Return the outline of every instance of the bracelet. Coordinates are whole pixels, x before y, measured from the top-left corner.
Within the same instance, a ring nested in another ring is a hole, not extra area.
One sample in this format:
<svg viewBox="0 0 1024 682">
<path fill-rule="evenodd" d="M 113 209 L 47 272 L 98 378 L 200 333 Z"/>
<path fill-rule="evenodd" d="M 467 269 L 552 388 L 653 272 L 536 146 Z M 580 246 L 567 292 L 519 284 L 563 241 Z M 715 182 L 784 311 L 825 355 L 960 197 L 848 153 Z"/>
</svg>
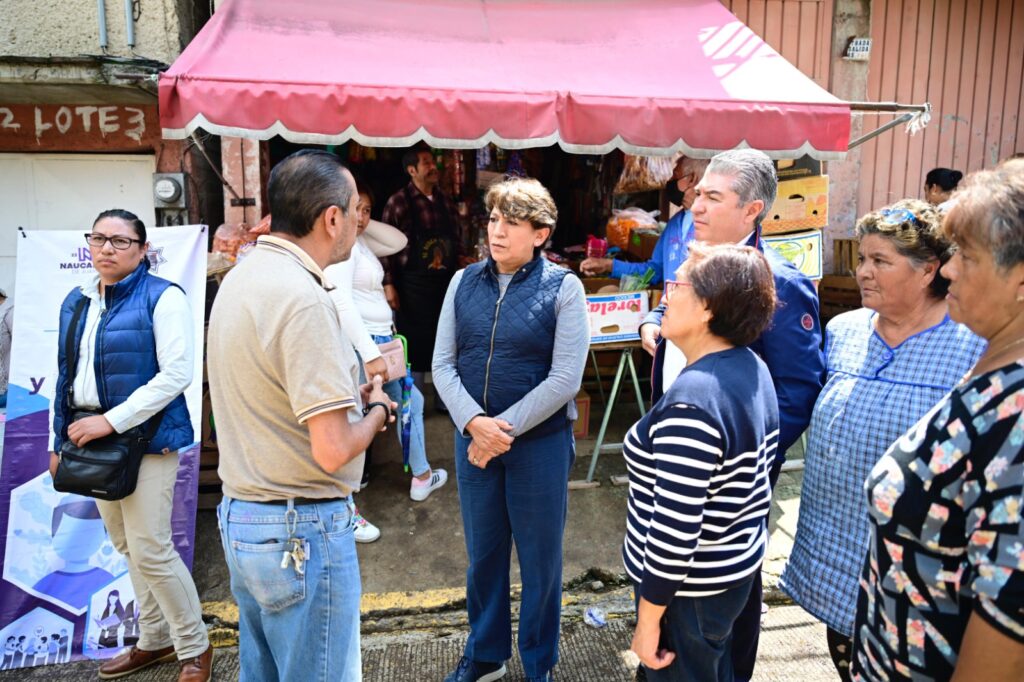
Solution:
<svg viewBox="0 0 1024 682">
<path fill-rule="evenodd" d="M 389 405 L 383 402 L 375 401 L 367 404 L 363 409 L 363 415 L 367 416 L 371 410 L 375 407 L 384 407 L 386 415 L 386 420 L 392 416 L 392 411 Z"/>
</svg>

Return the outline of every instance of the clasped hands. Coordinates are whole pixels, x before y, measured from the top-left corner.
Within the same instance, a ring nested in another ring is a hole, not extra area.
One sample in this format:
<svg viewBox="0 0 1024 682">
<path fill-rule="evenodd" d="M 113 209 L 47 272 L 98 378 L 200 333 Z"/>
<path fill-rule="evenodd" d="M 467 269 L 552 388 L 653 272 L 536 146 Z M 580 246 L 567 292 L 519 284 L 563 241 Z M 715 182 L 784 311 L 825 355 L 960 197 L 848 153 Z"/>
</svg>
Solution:
<svg viewBox="0 0 1024 682">
<path fill-rule="evenodd" d="M 486 468 L 488 462 L 495 457 L 505 453 L 511 448 L 514 438 L 508 433 L 512 430 L 513 426 L 503 419 L 483 416 L 475 416 L 467 425 L 466 429 L 472 438 L 468 450 L 468 459 L 471 464 L 482 469 Z"/>
</svg>

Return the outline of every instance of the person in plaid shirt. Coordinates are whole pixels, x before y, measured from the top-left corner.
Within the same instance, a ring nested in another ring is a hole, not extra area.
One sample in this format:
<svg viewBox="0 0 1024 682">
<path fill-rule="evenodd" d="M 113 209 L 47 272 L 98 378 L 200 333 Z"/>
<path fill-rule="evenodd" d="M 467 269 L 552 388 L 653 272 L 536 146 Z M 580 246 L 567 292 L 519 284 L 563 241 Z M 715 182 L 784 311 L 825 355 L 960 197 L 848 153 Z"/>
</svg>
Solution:
<svg viewBox="0 0 1024 682">
<path fill-rule="evenodd" d="M 405 249 L 384 260 L 384 283 L 389 302 L 396 311 L 396 326 L 409 342 L 409 357 L 416 385 L 425 394 L 424 373 L 430 370 L 438 321 L 449 282 L 458 268 L 463 243 L 457 211 L 451 199 L 438 188 L 439 173 L 431 151 L 425 147 L 414 147 L 403 156 L 402 163 L 410 177 L 410 183 L 390 197 L 382 212 L 382 222 L 397 227 L 410 239 Z M 441 406 L 440 399 L 435 399 L 435 406 Z"/>
</svg>

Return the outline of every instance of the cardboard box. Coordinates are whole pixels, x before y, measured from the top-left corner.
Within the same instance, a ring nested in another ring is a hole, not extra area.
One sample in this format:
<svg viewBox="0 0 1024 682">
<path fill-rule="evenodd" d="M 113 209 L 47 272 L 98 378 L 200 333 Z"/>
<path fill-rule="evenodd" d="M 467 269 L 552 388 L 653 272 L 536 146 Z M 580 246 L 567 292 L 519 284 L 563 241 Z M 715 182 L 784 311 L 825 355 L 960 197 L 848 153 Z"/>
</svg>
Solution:
<svg viewBox="0 0 1024 682">
<path fill-rule="evenodd" d="M 618 293 L 619 279 L 606 277 L 582 277 L 581 280 L 584 286 L 585 294 L 610 293 Z M 607 288 L 607 291 L 601 291 Z M 614 286 L 614 290 L 610 289 Z"/>
<path fill-rule="evenodd" d="M 590 417 L 591 399 L 589 395 L 585 390 L 581 388 L 576 396 L 575 401 L 578 415 L 574 425 L 574 436 L 578 439 L 586 439 L 589 433 L 589 423 Z"/>
<path fill-rule="evenodd" d="M 655 247 L 662 234 L 653 231 L 645 230 L 634 230 L 631 233 L 627 251 L 642 261 L 647 261 L 651 259 Z"/>
<path fill-rule="evenodd" d="M 821 279 L 823 267 L 822 254 L 822 233 L 818 229 L 806 232 L 772 237 L 765 237 L 764 241 L 811 279 L 816 280 Z"/>
<path fill-rule="evenodd" d="M 776 167 L 777 177 L 779 181 L 793 179 L 808 176 L 817 176 L 821 175 L 821 161 L 814 159 L 806 155 L 796 159 L 781 159 L 774 162 Z"/>
<path fill-rule="evenodd" d="M 623 292 L 616 294 L 600 294 L 586 295 L 591 334 L 590 344 L 625 342 L 639 340 L 638 328 L 649 311 L 649 295 L 647 290 L 632 292 Z"/>
<path fill-rule="evenodd" d="M 812 176 L 779 182 L 777 197 L 762 225 L 762 234 L 769 235 L 826 227 L 828 220 L 828 176 Z"/>
<path fill-rule="evenodd" d="M 590 344 L 625 342 L 639 340 L 638 327 L 650 309 L 650 299 L 648 290 L 632 292 L 618 292 L 619 280 L 614 278 L 595 277 L 582 279 L 586 295 L 591 333 Z"/>
</svg>

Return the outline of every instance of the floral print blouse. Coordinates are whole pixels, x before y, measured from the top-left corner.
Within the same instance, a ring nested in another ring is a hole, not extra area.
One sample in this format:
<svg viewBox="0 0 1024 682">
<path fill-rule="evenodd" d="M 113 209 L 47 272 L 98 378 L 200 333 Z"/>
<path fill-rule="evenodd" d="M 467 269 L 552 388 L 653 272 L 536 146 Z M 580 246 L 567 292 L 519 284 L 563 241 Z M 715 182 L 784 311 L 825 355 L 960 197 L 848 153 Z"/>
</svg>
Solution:
<svg viewBox="0 0 1024 682">
<path fill-rule="evenodd" d="M 958 652 L 969 619 L 973 613 L 1009 637 L 1024 643 L 1024 525 L 1021 508 L 1024 495 L 1024 362 L 1018 362 L 978 376 L 953 390 L 892 446 L 873 469 L 865 484 L 871 521 L 871 539 L 861 579 L 856 619 L 852 673 L 853 680 L 948 680 L 955 670 Z"/>
</svg>

